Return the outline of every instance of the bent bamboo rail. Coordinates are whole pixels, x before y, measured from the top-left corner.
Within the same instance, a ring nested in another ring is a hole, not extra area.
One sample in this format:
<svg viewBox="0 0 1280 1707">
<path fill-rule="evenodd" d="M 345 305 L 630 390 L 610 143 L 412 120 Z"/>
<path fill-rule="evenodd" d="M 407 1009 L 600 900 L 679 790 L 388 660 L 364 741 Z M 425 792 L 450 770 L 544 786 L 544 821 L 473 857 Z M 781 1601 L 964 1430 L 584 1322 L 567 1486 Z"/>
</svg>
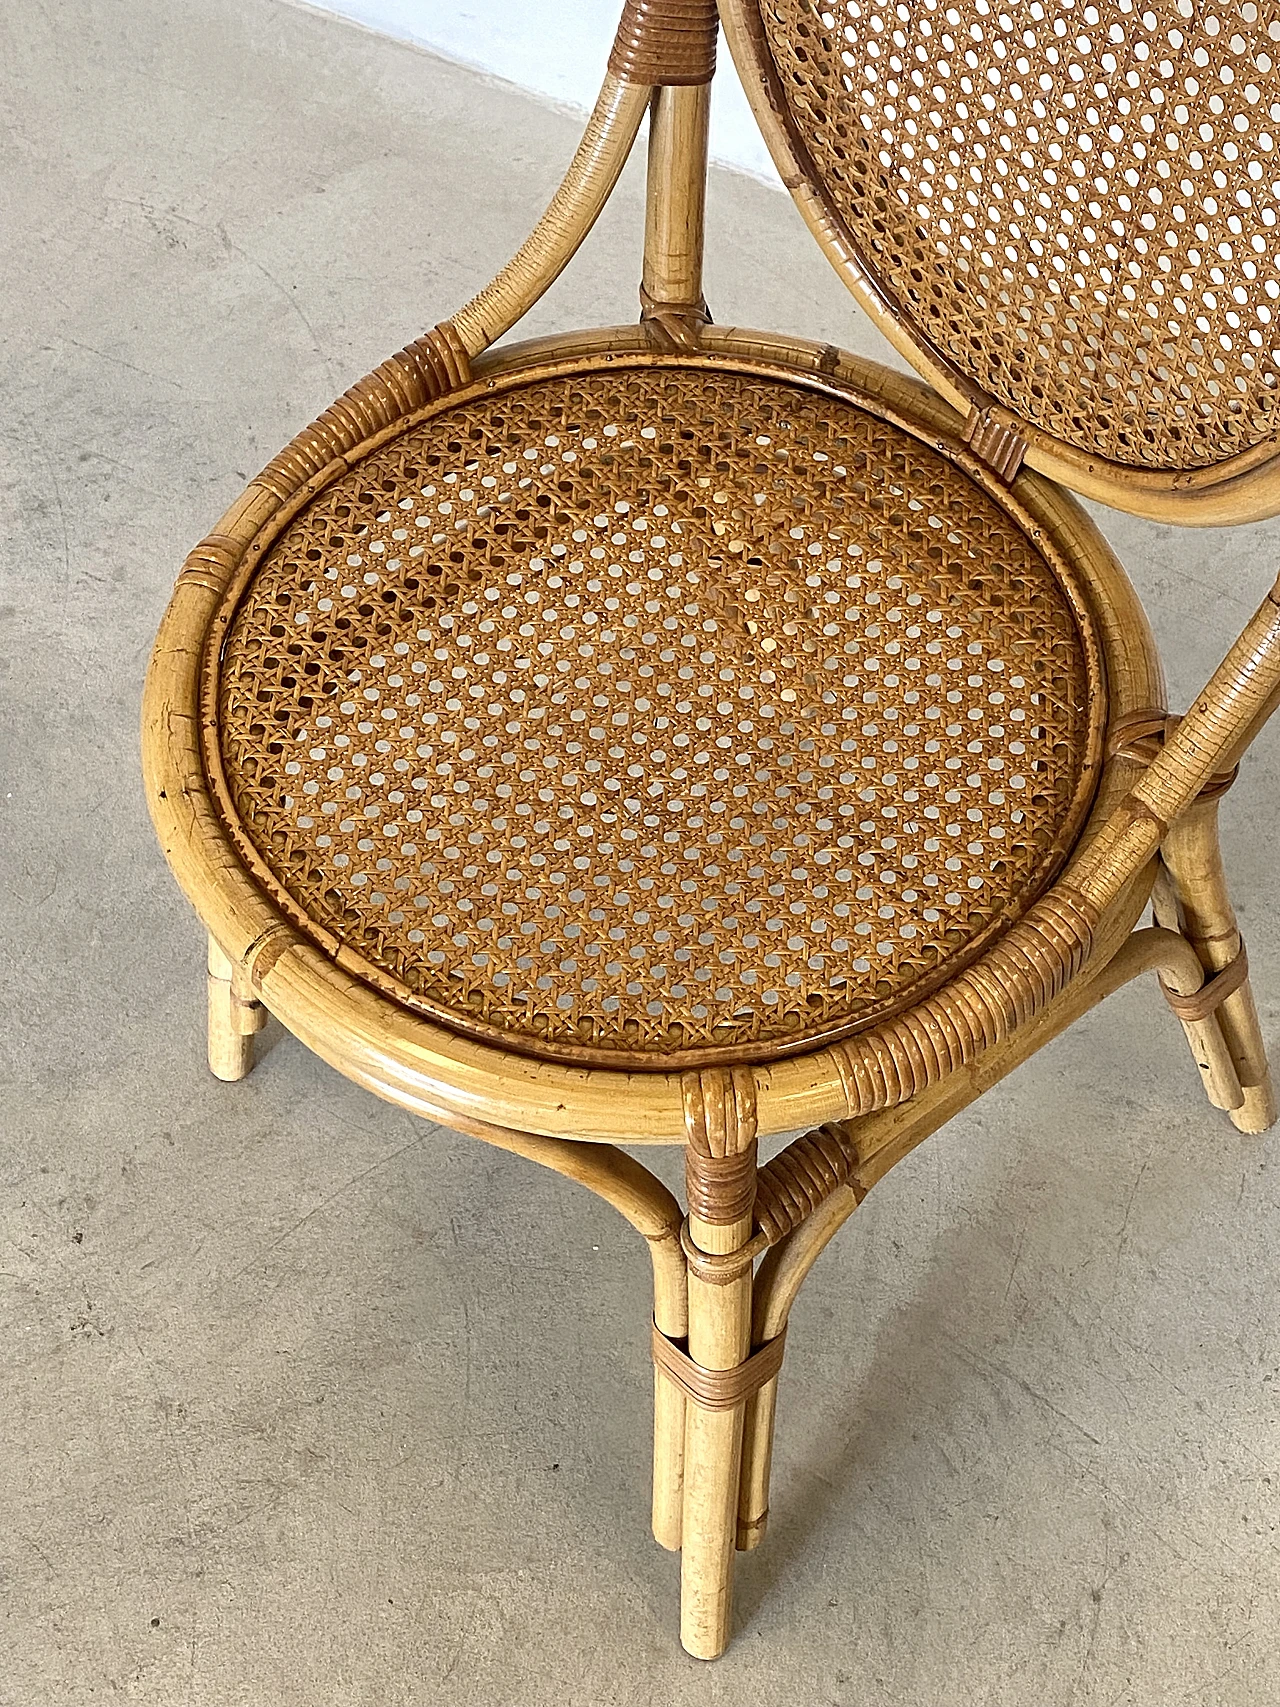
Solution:
<svg viewBox="0 0 1280 1707">
<path fill-rule="evenodd" d="M 559 276 L 590 231 L 613 190 L 635 142 L 650 100 L 651 88 L 608 73 L 572 164 L 539 223 L 514 257 L 487 286 L 452 316 L 451 323 L 459 340 L 472 358 L 478 355 L 519 321 Z"/>
</svg>

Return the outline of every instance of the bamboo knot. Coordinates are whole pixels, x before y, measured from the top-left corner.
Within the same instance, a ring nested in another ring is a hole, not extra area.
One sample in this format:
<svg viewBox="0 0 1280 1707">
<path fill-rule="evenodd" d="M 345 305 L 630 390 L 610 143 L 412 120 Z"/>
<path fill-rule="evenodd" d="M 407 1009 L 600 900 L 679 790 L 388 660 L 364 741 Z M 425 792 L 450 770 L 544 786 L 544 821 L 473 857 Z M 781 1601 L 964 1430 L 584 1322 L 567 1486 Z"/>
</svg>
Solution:
<svg viewBox="0 0 1280 1707">
<path fill-rule="evenodd" d="M 672 302 L 655 300 L 641 285 L 640 292 L 641 322 L 652 346 L 665 353 L 695 350 L 701 348 L 701 331 L 713 321 L 704 297 L 694 302 Z"/>
</svg>

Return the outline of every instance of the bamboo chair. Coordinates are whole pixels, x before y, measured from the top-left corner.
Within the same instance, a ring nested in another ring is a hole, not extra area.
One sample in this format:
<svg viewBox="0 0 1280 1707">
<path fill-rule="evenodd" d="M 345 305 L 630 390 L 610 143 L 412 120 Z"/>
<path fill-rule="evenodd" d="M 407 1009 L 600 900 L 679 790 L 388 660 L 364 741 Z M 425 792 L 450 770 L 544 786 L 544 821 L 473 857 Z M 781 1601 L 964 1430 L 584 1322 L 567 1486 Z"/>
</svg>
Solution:
<svg viewBox="0 0 1280 1707">
<path fill-rule="evenodd" d="M 692 1655 L 716 1657 L 729 1640 L 731 1560 L 765 1534 L 774 1405 L 789 1311 L 817 1256 L 868 1191 L 911 1148 L 1114 989 L 1156 970 L 1211 1101 L 1247 1133 L 1270 1126 L 1276 1105 L 1218 847 L 1217 801 L 1280 694 L 1280 591 L 1273 588 L 1186 715 L 1167 715 L 1159 661 L 1139 602 L 1106 544 L 1066 488 L 1162 521 L 1222 525 L 1280 511 L 1276 194 L 1269 183 L 1280 10 L 1110 1 L 994 11 L 984 0 L 721 0 L 724 31 L 782 176 L 852 295 L 928 382 L 912 381 L 836 349 L 711 324 L 700 285 L 708 104 L 718 26 L 713 0 L 627 0 L 603 90 L 564 183 L 522 250 L 477 297 L 355 386 L 281 452 L 185 562 L 150 665 L 143 740 L 150 807 L 168 860 L 209 933 L 209 1061 L 224 1080 L 245 1075 L 267 1009 L 322 1058 L 381 1097 L 568 1175 L 613 1204 L 648 1241 L 654 1273 L 654 1534 L 682 1558 L 682 1640 Z M 648 111 L 649 184 L 639 325 L 493 348 L 571 259 L 611 192 Z M 620 1144 L 684 1146 L 688 1213 Z M 801 1134 L 758 1165 L 760 1139 Z"/>
</svg>

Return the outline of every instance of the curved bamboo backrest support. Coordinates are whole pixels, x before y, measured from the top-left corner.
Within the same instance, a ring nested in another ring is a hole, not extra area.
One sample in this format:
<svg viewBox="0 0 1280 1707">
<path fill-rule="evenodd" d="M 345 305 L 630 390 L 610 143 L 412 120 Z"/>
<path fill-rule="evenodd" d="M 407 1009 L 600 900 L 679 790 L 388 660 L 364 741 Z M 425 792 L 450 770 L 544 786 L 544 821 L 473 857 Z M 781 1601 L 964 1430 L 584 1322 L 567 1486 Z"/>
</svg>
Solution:
<svg viewBox="0 0 1280 1707">
<path fill-rule="evenodd" d="M 1280 219 L 1280 6 L 1173 0 L 1035 0 L 999 7 L 982 0 L 726 0 L 722 8 L 735 57 L 783 175 L 846 281 L 900 349 L 956 406 L 971 412 L 973 437 L 1120 507 L 1203 522 L 1241 519 L 1280 510 L 1280 359 L 1277 230 Z"/>
<path fill-rule="evenodd" d="M 659 255 L 679 261 L 681 227 L 696 253 L 693 269 L 700 281 L 702 186 L 705 178 L 707 89 L 714 73 L 718 22 L 715 0 L 626 0 L 601 91 L 565 179 L 529 238 L 490 284 L 453 316 L 451 326 L 469 356 L 476 356 L 510 329 L 549 288 L 583 242 L 613 190 L 652 100 L 651 181 L 662 180 L 665 193 L 651 197 L 650 240 L 646 246 L 646 300 L 664 296 L 650 277 Z M 686 190 L 680 198 L 665 192 L 679 176 Z M 700 283 L 689 304 L 677 296 L 679 306 L 700 307 Z M 678 274 L 689 274 L 691 263 L 687 254 Z M 692 220 L 684 204 L 694 203 Z"/>
</svg>

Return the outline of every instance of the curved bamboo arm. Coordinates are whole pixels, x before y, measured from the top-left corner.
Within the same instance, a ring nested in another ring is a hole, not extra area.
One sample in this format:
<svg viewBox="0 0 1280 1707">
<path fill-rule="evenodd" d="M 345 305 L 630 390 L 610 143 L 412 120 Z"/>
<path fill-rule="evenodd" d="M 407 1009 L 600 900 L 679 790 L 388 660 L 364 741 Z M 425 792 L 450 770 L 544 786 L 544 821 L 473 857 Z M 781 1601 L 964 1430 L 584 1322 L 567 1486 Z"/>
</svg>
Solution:
<svg viewBox="0 0 1280 1707">
<path fill-rule="evenodd" d="M 1261 727 L 1280 689 L 1280 584 L 1276 583 L 1230 649 L 1207 685 L 1099 834 L 1066 873 L 1063 882 L 1094 907 L 1104 907 L 1129 877 L 1150 859 L 1177 818 L 1186 811 L 1214 774 L 1233 764 Z"/>
<path fill-rule="evenodd" d="M 679 1237 L 684 1214 L 675 1196 L 640 1163 L 610 1144 L 559 1139 L 454 1117 L 455 1127 L 499 1148 L 521 1155 L 578 1182 L 615 1207 L 647 1240 L 652 1264 L 655 1326 L 671 1340 L 685 1338 L 689 1325 L 687 1266 Z M 653 1533 L 659 1544 L 673 1551 L 682 1547 L 686 1403 L 680 1391 L 655 1367 L 652 1512 Z"/>
<path fill-rule="evenodd" d="M 823 1249 L 870 1189 L 903 1156 L 1024 1059 L 1098 1003 L 1141 974 L 1156 970 L 1175 994 L 1194 994 L 1206 976 L 1192 945 L 1179 933 L 1156 926 L 1134 931 L 1094 976 L 1082 978 L 1029 1035 L 1017 1037 L 1017 1047 L 999 1050 L 982 1062 L 983 1071 L 965 1075 L 960 1085 L 942 1085 L 919 1101 L 824 1130 L 841 1133 L 848 1158 L 848 1174 L 815 1209 L 767 1252 L 757 1272 L 754 1297 L 753 1345 L 781 1334 L 802 1283 Z M 1229 1062 L 1218 1034 L 1218 1071 L 1229 1071 Z"/>
<path fill-rule="evenodd" d="M 494 280 L 451 317 L 452 326 L 469 356 L 475 357 L 512 327 L 547 290 L 575 254 L 611 194 L 633 146 L 650 99 L 650 86 L 627 82 L 610 72 L 605 79 L 585 132 L 562 183 L 533 232 Z"/>
</svg>

